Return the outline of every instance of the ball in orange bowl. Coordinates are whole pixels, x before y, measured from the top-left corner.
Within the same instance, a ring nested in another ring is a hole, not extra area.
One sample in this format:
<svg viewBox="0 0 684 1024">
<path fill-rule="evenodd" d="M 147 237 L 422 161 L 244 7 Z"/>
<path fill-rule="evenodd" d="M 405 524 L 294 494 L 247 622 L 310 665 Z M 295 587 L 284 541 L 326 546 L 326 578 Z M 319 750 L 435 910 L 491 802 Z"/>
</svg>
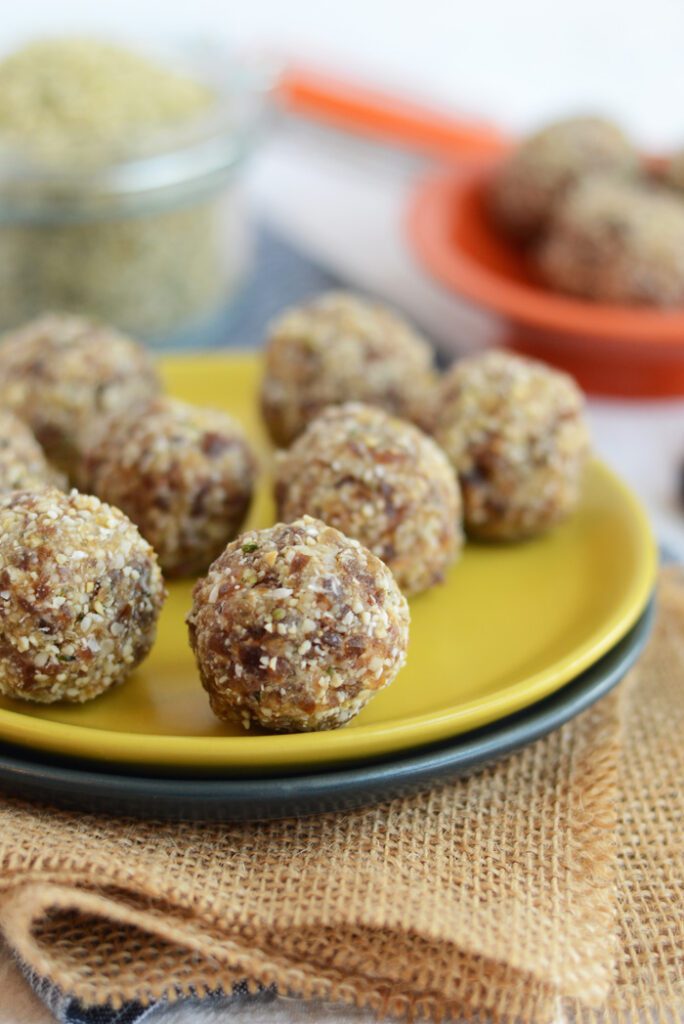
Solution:
<svg viewBox="0 0 684 1024">
<path fill-rule="evenodd" d="M 600 116 L 570 117 L 548 125 L 526 139 L 501 161 L 492 179 L 489 191 L 489 201 L 492 215 L 499 226 L 514 237 L 522 239 L 530 238 L 545 227 L 557 203 L 567 190 L 588 174 L 598 172 L 609 173 L 616 177 L 632 176 L 637 172 L 640 162 L 636 150 L 618 126 Z"/>
<path fill-rule="evenodd" d="M 488 197 L 490 185 L 499 161 L 490 159 L 464 167 L 433 172 L 417 186 L 411 201 L 407 223 L 410 242 L 426 270 L 460 297 L 490 314 L 500 343 L 569 372 L 585 391 L 598 394 L 643 397 L 684 395 L 684 309 L 666 309 L 592 301 L 552 291 L 542 280 L 530 254 L 499 230 L 490 216 Z"/>
<path fill-rule="evenodd" d="M 603 175 L 591 175 L 573 187 L 554 210 L 547 233 L 536 254 L 537 264 L 544 279 L 550 286 L 564 292 L 602 302 L 673 307 L 684 305 L 684 202 L 666 189 L 636 181 L 632 182 Z"/>
</svg>

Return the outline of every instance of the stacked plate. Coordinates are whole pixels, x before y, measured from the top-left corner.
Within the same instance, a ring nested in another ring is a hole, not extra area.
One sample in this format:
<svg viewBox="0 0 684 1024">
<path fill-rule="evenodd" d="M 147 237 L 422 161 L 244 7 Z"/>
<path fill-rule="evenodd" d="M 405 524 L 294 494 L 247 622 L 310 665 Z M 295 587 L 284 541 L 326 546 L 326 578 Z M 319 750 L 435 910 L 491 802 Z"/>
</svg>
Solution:
<svg viewBox="0 0 684 1024">
<path fill-rule="evenodd" d="M 188 644 L 184 622 L 193 583 L 174 583 L 160 623 L 158 642 L 150 658 L 125 685 L 83 706 L 37 706 L 0 699 L 0 782 L 7 792 L 101 812 L 171 818 L 249 819 L 291 816 L 360 805 L 411 791 L 466 770 L 530 742 L 574 716 L 613 687 L 637 658 L 649 633 L 656 558 L 650 530 L 641 506 L 627 488 L 598 462 L 588 472 L 582 505 L 571 520 L 539 540 L 515 545 L 470 545 L 443 585 L 413 600 L 409 662 L 396 681 L 344 729 L 322 733 L 279 735 L 249 733 L 217 721 L 211 714 Z M 263 452 L 264 482 L 253 505 L 250 526 L 273 522 L 267 471 L 269 454 L 259 421 L 256 395 L 259 367 L 253 355 L 169 359 L 164 367 L 170 392 L 187 400 L 228 409 L 241 420 Z"/>
</svg>

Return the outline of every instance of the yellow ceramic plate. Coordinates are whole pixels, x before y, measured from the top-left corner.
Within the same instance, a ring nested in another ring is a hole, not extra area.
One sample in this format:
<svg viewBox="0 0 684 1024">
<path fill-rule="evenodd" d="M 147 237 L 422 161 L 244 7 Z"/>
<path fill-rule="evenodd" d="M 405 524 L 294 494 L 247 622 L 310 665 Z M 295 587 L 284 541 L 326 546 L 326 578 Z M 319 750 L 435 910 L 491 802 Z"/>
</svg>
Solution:
<svg viewBox="0 0 684 1024">
<path fill-rule="evenodd" d="M 341 730 L 316 734 L 274 735 L 247 733 L 217 721 L 211 713 L 188 646 L 184 619 L 190 605 L 192 583 L 173 584 L 160 624 L 158 641 L 150 658 L 125 685 L 83 706 L 37 706 L 0 699 L 0 738 L 41 750 L 119 763 L 147 764 L 165 769 L 242 771 L 287 770 L 388 754 L 452 736 L 492 722 L 536 702 L 572 679 L 615 645 L 642 613 L 654 584 L 655 552 L 646 516 L 630 491 L 599 462 L 589 468 L 582 507 L 571 520 L 542 539 L 511 546 L 470 545 L 443 585 L 413 600 L 409 662 L 393 685 L 377 697 L 357 719 Z M 166 358 L 162 366 L 170 391 L 181 398 L 227 409 L 241 420 L 261 449 L 265 471 L 249 524 L 268 525 L 273 519 L 268 476 L 269 451 L 259 421 L 256 396 L 259 374 L 259 358 L 249 355 Z"/>
</svg>

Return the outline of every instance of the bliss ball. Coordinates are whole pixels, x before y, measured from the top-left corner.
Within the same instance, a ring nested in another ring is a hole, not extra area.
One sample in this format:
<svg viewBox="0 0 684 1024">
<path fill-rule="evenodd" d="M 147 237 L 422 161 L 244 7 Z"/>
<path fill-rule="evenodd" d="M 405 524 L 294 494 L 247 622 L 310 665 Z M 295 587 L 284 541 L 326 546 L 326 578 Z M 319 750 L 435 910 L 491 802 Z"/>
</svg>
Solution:
<svg viewBox="0 0 684 1024">
<path fill-rule="evenodd" d="M 466 530 L 472 537 L 490 540 L 516 540 L 539 534 L 567 517 L 578 504 L 589 447 L 589 436 L 584 417 L 583 396 L 571 378 L 540 363 L 496 350 L 459 361 L 445 376 L 436 409 L 434 434 L 452 462 L 461 484 Z"/>
<path fill-rule="evenodd" d="M 247 728 L 254 724 L 276 731 L 297 732 L 338 728 L 355 716 L 375 694 L 392 682 L 405 661 L 409 626 L 409 608 L 388 567 L 358 543 L 318 520 L 306 516 L 292 523 L 245 534 L 227 548 L 195 588 L 193 607 L 188 619 L 191 645 L 214 713 L 221 719 L 237 721 Z"/>
<path fill-rule="evenodd" d="M 11 412 L 0 410 L 0 492 L 16 490 L 37 490 L 51 485 L 63 489 L 67 485 L 64 477 L 47 462 L 43 451 L 28 427 Z"/>
<path fill-rule="evenodd" d="M 494 219 L 508 233 L 520 239 L 530 238 L 544 228 L 555 206 L 569 188 L 591 172 L 605 172 L 617 177 L 627 177 L 637 174 L 640 159 L 631 143 L 617 126 L 600 117 L 575 117 L 551 124 L 522 142 L 501 165 L 491 184 L 488 199 Z"/>
<path fill-rule="evenodd" d="M 421 421 L 434 381 L 431 348 L 404 319 L 389 309 L 351 294 L 336 292 L 321 296 L 309 304 L 288 310 L 272 325 L 265 353 L 266 365 L 261 397 L 263 415 L 273 442 L 286 448 L 326 406 L 358 401 L 378 406 L 399 417 Z"/>
<path fill-rule="evenodd" d="M 679 197 L 655 186 L 621 181 L 601 176 L 586 179 L 568 193 L 552 219 L 548 234 L 537 252 L 538 268 L 545 282 L 553 288 L 576 296 L 606 303 L 651 305 L 667 307 L 684 304 L 684 203 Z"/>
<path fill-rule="evenodd" d="M 46 704 L 60 700 L 82 703 L 123 682 L 148 653 L 154 640 L 157 620 L 165 596 L 161 574 L 154 553 L 131 522 L 118 510 L 73 490 L 69 496 L 53 488 L 37 492 L 17 491 L 0 496 L 0 694 Z"/>
<path fill-rule="evenodd" d="M 80 469 L 84 450 L 102 431 L 104 425 L 111 416 L 121 417 L 132 413 L 161 390 L 157 373 L 149 357 L 139 344 L 111 328 L 74 315 L 47 314 L 4 336 L 0 341 L 0 404 L 11 410 L 29 425 L 48 457 L 77 484 L 81 484 Z"/>
<path fill-rule="evenodd" d="M 252 498 L 256 464 L 241 426 L 224 412 L 198 407 L 168 398 L 159 398 L 145 408 L 134 422 L 113 422 L 110 430 L 86 458 L 86 472 L 89 488 L 104 500 L 122 509 L 137 526 L 158 554 L 161 566 L 167 576 L 187 576 L 203 572 L 236 534 L 244 521 Z"/>
<path fill-rule="evenodd" d="M 356 539 L 389 566 L 404 594 L 415 595 L 440 581 L 449 565 L 454 561 L 461 546 L 461 502 L 457 483 L 449 459 L 433 440 L 412 424 L 394 418 L 378 408 L 352 403 L 329 408 L 311 423 L 287 452 L 279 453 L 275 490 L 278 516 L 286 522 L 308 513 Z"/>
</svg>

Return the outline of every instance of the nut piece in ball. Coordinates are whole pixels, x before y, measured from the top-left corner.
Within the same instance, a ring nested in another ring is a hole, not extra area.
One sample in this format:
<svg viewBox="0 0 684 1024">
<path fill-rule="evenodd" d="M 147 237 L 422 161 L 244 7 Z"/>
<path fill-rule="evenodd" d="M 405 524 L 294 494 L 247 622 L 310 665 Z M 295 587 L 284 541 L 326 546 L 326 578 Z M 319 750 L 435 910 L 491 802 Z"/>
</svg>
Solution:
<svg viewBox="0 0 684 1024">
<path fill-rule="evenodd" d="M 358 401 L 378 406 L 399 417 L 421 421 L 434 380 L 431 351 L 426 341 L 415 332 L 405 320 L 387 308 L 348 293 L 336 292 L 323 295 L 309 304 L 286 311 L 272 326 L 265 354 L 266 366 L 262 389 L 262 412 L 269 431 L 276 445 L 287 447 L 326 406 Z"/>
<path fill-rule="evenodd" d="M 621 181 L 601 176 L 586 179 L 569 192 L 557 209 L 546 237 L 537 254 L 538 270 L 551 287 L 578 296 L 608 303 L 671 306 L 684 304 L 684 202 L 674 194 L 655 186 Z"/>
<path fill-rule="evenodd" d="M 271 730 L 295 732 L 336 728 L 345 724 L 379 691 L 392 682 L 405 661 L 409 626 L 409 608 L 389 569 L 357 542 L 307 515 L 296 522 L 246 534 L 232 543 L 195 587 L 193 608 L 188 619 L 191 643 L 213 711 L 219 718 L 237 721 L 247 728 L 254 723 Z"/>
<path fill-rule="evenodd" d="M 157 620 L 164 598 L 164 586 L 154 553 L 130 521 L 118 510 L 103 504 L 95 497 L 46 489 L 38 492 L 16 491 L 0 496 L 0 693 L 10 697 L 46 703 L 62 700 L 81 703 L 124 681 L 148 653 L 154 640 Z"/>
<path fill-rule="evenodd" d="M 638 155 L 630 142 L 616 125 L 599 117 L 575 117 L 550 124 L 526 140 L 502 163 L 491 184 L 488 197 L 493 217 L 506 232 L 520 239 L 530 238 L 544 228 L 556 204 L 567 189 L 591 172 L 605 172 L 617 176 L 630 176 L 637 173 L 639 165 Z"/>
<path fill-rule="evenodd" d="M 310 424 L 287 452 L 279 453 L 275 491 L 279 517 L 286 522 L 308 513 L 360 542 L 389 566 L 404 594 L 415 595 L 440 581 L 461 547 L 461 501 L 453 468 L 445 454 L 433 440 L 412 424 L 391 417 L 382 410 L 360 404 L 350 403 L 329 408 Z"/>
<path fill-rule="evenodd" d="M 583 396 L 571 378 L 540 363 L 496 350 L 458 361 L 443 379 L 435 420 L 434 436 L 448 455 L 461 481 L 466 531 L 476 538 L 513 541 L 543 532 L 568 516 L 578 504 L 590 440 L 583 413 Z"/>
<path fill-rule="evenodd" d="M 80 484 L 80 465 L 84 449 L 100 434 L 108 417 L 127 415 L 160 392 L 160 384 L 152 362 L 140 345 L 112 328 L 73 315 L 49 313 L 4 336 L 0 341 L 0 404 L 11 410 L 29 425 L 48 457 L 76 483 Z"/>
<path fill-rule="evenodd" d="M 13 414 L 4 410 L 0 410 L 0 492 L 15 490 L 38 490 L 45 487 L 52 486 L 62 489 L 66 487 L 66 479 L 48 463 L 42 449 L 27 426 Z"/>
<path fill-rule="evenodd" d="M 159 398 L 145 408 L 134 422 L 113 422 L 110 431 L 86 458 L 86 475 L 90 489 L 104 500 L 122 509 L 137 526 L 158 554 L 161 566 L 167 576 L 185 576 L 203 572 L 236 534 L 244 521 L 252 496 L 256 465 L 241 426 L 224 412 L 198 407 L 168 398 Z"/>
</svg>

